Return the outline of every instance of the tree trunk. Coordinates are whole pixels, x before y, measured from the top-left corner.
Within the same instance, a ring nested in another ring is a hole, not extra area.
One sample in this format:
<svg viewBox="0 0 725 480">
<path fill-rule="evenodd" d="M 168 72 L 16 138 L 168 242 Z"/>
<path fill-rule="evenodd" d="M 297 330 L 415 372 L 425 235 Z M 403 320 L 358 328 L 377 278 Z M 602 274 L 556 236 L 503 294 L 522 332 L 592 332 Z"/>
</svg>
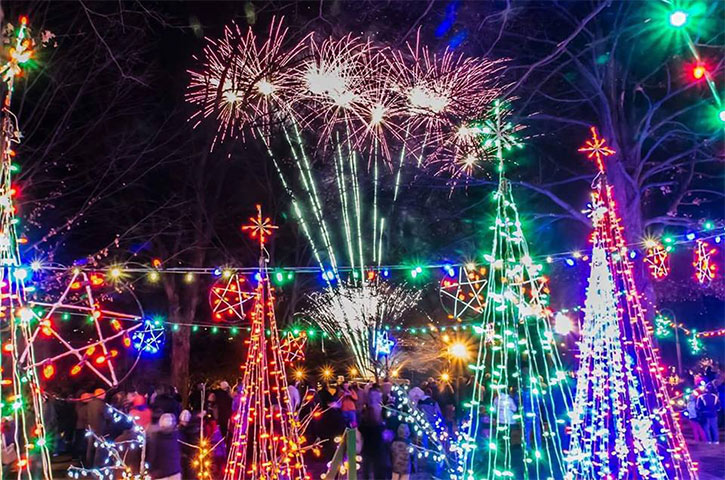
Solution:
<svg viewBox="0 0 725 480">
<path fill-rule="evenodd" d="M 621 224 L 625 241 L 630 251 L 637 250 L 639 254 L 639 258 L 633 262 L 633 272 L 642 305 L 649 320 L 653 319 L 655 313 L 657 300 L 653 282 L 647 271 L 647 267 L 642 258 L 642 249 L 640 243 L 646 235 L 642 207 L 640 191 L 632 185 L 625 170 L 624 159 L 609 162 L 607 166 L 607 178 L 614 191 L 614 197 L 617 204 L 617 212 L 621 219 Z"/>
<path fill-rule="evenodd" d="M 189 369 L 190 347 L 190 328 L 181 328 L 172 332 L 171 379 L 172 384 L 177 387 L 182 399 L 182 404 L 187 405 L 189 390 Z"/>
</svg>

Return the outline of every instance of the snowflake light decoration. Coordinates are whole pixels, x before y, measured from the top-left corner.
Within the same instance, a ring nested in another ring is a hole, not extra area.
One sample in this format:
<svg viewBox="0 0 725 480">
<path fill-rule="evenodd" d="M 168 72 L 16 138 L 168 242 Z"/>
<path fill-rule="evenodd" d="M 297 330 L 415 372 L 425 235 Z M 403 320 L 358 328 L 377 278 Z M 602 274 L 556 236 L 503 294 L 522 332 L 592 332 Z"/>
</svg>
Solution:
<svg viewBox="0 0 725 480">
<path fill-rule="evenodd" d="M 389 334 L 387 330 L 386 330 L 376 332 L 375 339 L 375 353 L 377 358 L 384 357 L 388 357 L 392 352 L 395 345 L 395 341 Z"/>
<path fill-rule="evenodd" d="M 582 147 L 578 149 L 578 151 L 586 154 L 588 159 L 594 159 L 600 172 L 604 172 L 604 168 L 603 159 L 608 156 L 612 155 L 617 152 L 606 145 L 606 139 L 600 138 L 596 127 L 592 126 L 590 129 L 592 135 L 591 139 L 588 139 Z"/>
</svg>

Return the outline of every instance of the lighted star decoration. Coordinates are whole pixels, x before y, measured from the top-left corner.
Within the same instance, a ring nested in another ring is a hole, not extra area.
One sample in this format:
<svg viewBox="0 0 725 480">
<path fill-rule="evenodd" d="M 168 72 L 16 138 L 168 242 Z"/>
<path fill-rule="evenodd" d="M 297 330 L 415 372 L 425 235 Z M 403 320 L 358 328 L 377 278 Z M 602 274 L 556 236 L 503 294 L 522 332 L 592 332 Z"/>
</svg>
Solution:
<svg viewBox="0 0 725 480">
<path fill-rule="evenodd" d="M 153 355 L 159 352 L 164 342 L 164 327 L 160 320 L 150 320 L 148 319 L 143 322 L 143 327 L 135 331 L 132 336 L 133 346 L 137 351 Z"/>
<path fill-rule="evenodd" d="M 20 320 L 30 323 L 37 320 L 37 324 L 19 356 L 19 363 L 29 369 L 41 367 L 45 379 L 49 380 L 55 375 L 57 362 L 68 358 L 74 359 L 75 363 L 69 372 L 71 376 L 76 376 L 85 370 L 92 373 L 110 388 L 118 386 L 119 378 L 114 360 L 120 352 L 114 346 L 131 347 L 131 333 L 141 327 L 143 315 L 133 315 L 103 309 L 99 304 L 91 287 L 103 285 L 103 277 L 99 274 L 88 274 L 77 269 L 72 272 L 71 277 L 59 298 L 53 303 L 37 301 L 31 301 L 19 314 Z M 81 316 L 87 324 L 92 325 L 93 338 L 81 346 L 74 346 L 65 339 L 55 324 L 59 315 L 64 319 Z M 51 338 L 56 340 L 54 348 L 62 352 L 46 358 L 38 358 L 37 352 L 47 350 L 38 348 L 39 343 Z M 120 321 L 134 322 L 130 327 L 124 328 Z M 75 302 L 71 296 L 79 292 L 80 301 Z"/>
<path fill-rule="evenodd" d="M 245 320 L 247 313 L 246 309 L 248 303 L 256 297 L 255 289 L 245 277 L 236 273 L 233 273 L 219 280 L 212 286 L 209 296 L 209 301 L 214 319 L 218 321 L 237 322 Z"/>
<path fill-rule="evenodd" d="M 306 333 L 302 332 L 298 335 L 294 335 L 293 332 L 288 332 L 282 341 L 280 347 L 280 352 L 285 363 L 290 364 L 300 361 L 304 361 L 305 357 L 305 348 L 307 341 L 307 337 Z"/>
<path fill-rule="evenodd" d="M 710 247 L 708 243 L 701 239 L 697 239 L 696 244 L 693 266 L 695 267 L 695 276 L 699 283 L 703 285 L 707 285 L 715 278 L 716 272 L 716 266 L 711 257 L 716 253 L 716 249 Z"/>
<path fill-rule="evenodd" d="M 393 349 L 395 345 L 395 341 L 386 330 L 376 332 L 375 341 L 375 351 L 376 357 L 387 357 L 391 354 Z"/>
<path fill-rule="evenodd" d="M 603 159 L 608 156 L 612 155 L 617 152 L 606 145 L 606 139 L 600 138 L 596 127 L 592 126 L 590 129 L 592 136 L 589 140 L 587 140 L 583 146 L 578 149 L 578 151 L 587 154 L 587 158 L 596 160 L 599 171 L 603 173 L 604 169 Z"/>
<path fill-rule="evenodd" d="M 658 242 L 654 240 L 645 240 L 646 255 L 644 259 L 649 266 L 649 269 L 652 277 L 658 280 L 667 277 L 669 273 L 669 255 L 667 250 Z"/>
<path fill-rule="evenodd" d="M 260 248 L 263 249 L 266 242 L 266 237 L 270 236 L 272 231 L 273 230 L 278 228 L 278 226 L 272 224 L 270 217 L 263 217 L 262 213 L 261 204 L 256 204 L 257 213 L 257 217 L 250 217 L 250 224 L 241 226 L 243 231 L 249 231 L 251 238 L 258 238 L 260 243 Z"/>
<path fill-rule="evenodd" d="M 477 267 L 474 263 L 448 270 L 448 275 L 440 282 L 439 295 L 443 307 L 448 312 L 451 319 L 458 319 L 464 316 L 482 314 L 485 303 L 484 293 L 488 282 L 486 278 L 486 267 Z"/>
</svg>

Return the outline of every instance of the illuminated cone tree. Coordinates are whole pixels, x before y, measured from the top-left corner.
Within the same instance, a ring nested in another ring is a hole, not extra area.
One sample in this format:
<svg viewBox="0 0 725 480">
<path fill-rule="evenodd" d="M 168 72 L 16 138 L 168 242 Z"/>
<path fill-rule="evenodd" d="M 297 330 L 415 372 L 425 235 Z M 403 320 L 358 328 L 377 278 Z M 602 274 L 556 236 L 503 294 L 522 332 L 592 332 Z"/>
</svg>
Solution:
<svg viewBox="0 0 725 480">
<path fill-rule="evenodd" d="M 637 290 L 620 220 L 612 194 L 612 188 L 605 179 L 604 158 L 615 153 L 592 127 L 592 137 L 580 150 L 597 162 L 599 172 L 590 210 L 594 228 L 592 262 L 586 301 L 575 402 L 572 414 L 572 429 L 566 479 L 696 479 L 697 475 L 685 443 L 662 376 L 664 370 L 651 337 L 651 328 Z"/>
<path fill-rule="evenodd" d="M 15 80 L 22 73 L 33 57 L 34 42 L 29 35 L 26 18 L 22 17 L 10 43 L 3 47 L 3 62 L 0 73 L 5 88 L 1 114 L 0 163 L 0 317 L 3 335 L 10 336 L 2 339 L 4 353 L 9 353 L 10 360 L 8 364 L 6 355 L 2 360 L 2 381 L 0 385 L 3 418 L 11 417 L 13 421 L 9 425 L 17 456 L 17 474 L 13 473 L 11 477 L 20 479 L 52 478 L 50 457 L 43 418 L 43 402 L 36 368 L 27 366 L 29 362 L 21 362 L 19 358 L 21 352 L 30 344 L 30 359 L 34 354 L 30 340 L 35 315 L 27 305 L 25 279 L 29 270 L 23 267 L 19 255 L 16 212 L 14 197 L 16 190 L 12 183 L 13 172 L 17 170 L 13 164 L 14 155 L 13 145 L 21 140 L 16 118 L 10 109 Z"/>
<path fill-rule="evenodd" d="M 241 399 L 238 410 L 234 414 L 234 427 L 224 478 L 228 480 L 250 479 L 279 479 L 292 480 L 309 478 L 306 472 L 301 449 L 304 439 L 300 431 L 302 426 L 290 402 L 281 345 L 274 312 L 274 297 L 267 269 L 266 238 L 276 226 L 271 225 L 270 219 L 262 217 L 259 204 L 257 217 L 250 219 L 252 223 L 241 228 L 249 231 L 254 238 L 258 238 L 260 247 L 260 269 L 259 282 L 255 292 L 254 305 L 250 314 L 251 330 L 241 386 Z"/>
<path fill-rule="evenodd" d="M 567 380 L 554 340 L 550 323 L 547 280 L 541 273 L 542 267 L 532 261 L 510 185 L 504 175 L 503 152 L 517 145 L 512 136 L 514 128 L 502 121 L 502 106 L 496 103 L 493 117 L 485 130 L 494 134 L 487 142 L 495 147 L 499 173 L 499 184 L 494 196 L 496 212 L 491 253 L 485 257 L 490 266 L 480 329 L 482 334 L 476 364 L 471 367 L 474 371 L 474 388 L 470 406 L 470 423 L 464 427 L 461 441 L 462 463 L 458 478 L 471 479 L 498 479 L 502 478 L 533 479 L 562 478 L 564 465 L 564 432 L 571 396 Z"/>
</svg>

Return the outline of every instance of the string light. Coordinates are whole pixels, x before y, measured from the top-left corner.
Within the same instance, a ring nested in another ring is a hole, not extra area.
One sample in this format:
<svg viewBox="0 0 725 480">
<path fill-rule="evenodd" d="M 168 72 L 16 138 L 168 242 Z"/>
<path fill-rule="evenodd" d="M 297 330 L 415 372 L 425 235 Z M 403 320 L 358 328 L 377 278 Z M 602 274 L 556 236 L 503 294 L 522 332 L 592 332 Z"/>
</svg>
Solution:
<svg viewBox="0 0 725 480">
<path fill-rule="evenodd" d="M 96 457 L 102 466 L 90 468 L 71 466 L 67 469 L 68 478 L 76 479 L 88 477 L 102 479 L 122 478 L 126 480 L 152 480 L 149 471 L 149 465 L 144 461 L 146 448 L 146 432 L 141 426 L 137 425 L 133 417 L 109 405 L 106 405 L 108 418 L 115 424 L 122 423 L 131 427 L 124 429 L 130 431 L 130 438 L 119 441 L 115 441 L 99 435 L 91 429 L 87 430 L 86 435 L 87 441 L 91 442 L 97 452 Z M 126 453 L 137 449 L 141 451 L 138 465 L 126 465 L 126 459 L 131 458 Z M 105 453 L 105 458 L 98 454 Z"/>
</svg>

